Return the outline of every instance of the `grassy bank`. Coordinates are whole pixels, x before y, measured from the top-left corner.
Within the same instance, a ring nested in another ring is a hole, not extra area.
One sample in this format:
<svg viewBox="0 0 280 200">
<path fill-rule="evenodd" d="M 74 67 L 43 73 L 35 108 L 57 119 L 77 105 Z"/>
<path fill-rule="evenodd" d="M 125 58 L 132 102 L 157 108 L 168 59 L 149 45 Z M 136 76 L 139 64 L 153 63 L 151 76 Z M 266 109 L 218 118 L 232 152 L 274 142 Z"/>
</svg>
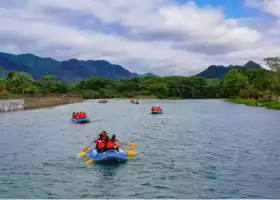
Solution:
<svg viewBox="0 0 280 200">
<path fill-rule="evenodd" d="M 276 110 L 280 110 L 280 102 L 278 101 L 260 101 L 253 99 L 247 99 L 236 98 L 232 99 L 229 99 L 230 102 L 238 104 L 243 104 L 249 106 L 260 107 L 264 107 L 270 109 Z"/>
</svg>

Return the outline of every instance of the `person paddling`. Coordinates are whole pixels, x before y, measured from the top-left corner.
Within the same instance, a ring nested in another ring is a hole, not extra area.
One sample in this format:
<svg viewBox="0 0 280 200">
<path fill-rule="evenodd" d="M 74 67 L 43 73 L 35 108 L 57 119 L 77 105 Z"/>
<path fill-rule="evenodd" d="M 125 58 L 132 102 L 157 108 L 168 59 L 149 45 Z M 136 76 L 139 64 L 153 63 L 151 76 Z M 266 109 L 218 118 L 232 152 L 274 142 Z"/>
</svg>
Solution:
<svg viewBox="0 0 280 200">
<path fill-rule="evenodd" d="M 107 134 L 105 130 L 103 130 L 95 140 L 94 138 L 94 142 L 96 143 L 100 140 L 102 140 L 104 143 L 107 139 L 107 142 L 109 140 L 109 136 Z"/>
<path fill-rule="evenodd" d="M 113 139 L 106 141 L 105 146 L 105 151 L 109 151 L 117 149 L 116 148 L 115 140 L 111 140 Z"/>
<path fill-rule="evenodd" d="M 96 142 L 96 149 L 98 153 L 100 153 L 104 151 L 106 146 L 106 141 L 110 140 L 106 138 L 108 137 L 109 138 L 107 135 L 106 131 L 102 131 L 99 135 L 94 141 L 95 144 Z"/>
<path fill-rule="evenodd" d="M 104 152 L 106 145 L 106 143 L 104 141 L 100 140 L 98 140 L 96 146 L 96 151 L 99 153 Z"/>
<path fill-rule="evenodd" d="M 121 148 L 121 145 L 117 139 L 116 141 L 116 135 L 112 135 L 112 136 L 111 140 L 115 143 L 117 151 L 119 148 Z"/>
</svg>

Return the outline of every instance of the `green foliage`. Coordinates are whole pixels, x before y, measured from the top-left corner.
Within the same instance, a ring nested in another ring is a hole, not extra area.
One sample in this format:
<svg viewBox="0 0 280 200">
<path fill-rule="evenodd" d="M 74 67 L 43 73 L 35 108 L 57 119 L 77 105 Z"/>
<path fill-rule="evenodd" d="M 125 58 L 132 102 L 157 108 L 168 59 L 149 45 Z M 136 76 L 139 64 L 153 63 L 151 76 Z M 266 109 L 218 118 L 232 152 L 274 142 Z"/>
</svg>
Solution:
<svg viewBox="0 0 280 200">
<path fill-rule="evenodd" d="M 243 74 L 237 69 L 232 69 L 234 70 L 229 71 L 224 78 L 221 84 L 221 87 L 223 96 L 228 97 L 236 96 L 239 95 L 239 91 L 242 89 L 247 89 L 249 85 L 248 78 L 248 77 Z"/>
<path fill-rule="evenodd" d="M 5 81 L 6 83 L 6 88 L 10 93 L 21 94 L 28 94 L 49 93 L 66 93 L 70 90 L 67 84 L 63 82 L 57 81 L 54 76 L 49 75 L 42 77 L 39 81 L 35 81 L 30 75 L 24 72 L 9 72 Z"/>
<path fill-rule="evenodd" d="M 276 71 L 269 71 L 261 68 L 251 67 L 253 68 L 235 67 L 229 71 L 222 80 L 216 79 L 205 79 L 197 76 L 189 77 L 174 76 L 166 77 L 154 77 L 150 76 L 116 80 L 93 77 L 89 79 L 80 81 L 70 85 L 55 79 L 55 76 L 47 75 L 40 78 L 40 80 L 35 80 L 28 74 L 24 72 L 9 72 L 6 77 L 6 80 L 2 80 L 2 85 L 0 89 L 11 93 L 22 94 L 55 93 L 65 93 L 69 92 L 82 95 L 85 99 L 102 98 L 109 98 L 154 97 L 164 99 L 211 98 L 231 98 L 235 97 L 245 99 L 254 99 L 257 101 L 270 101 L 275 99 L 275 95 L 280 95 L 280 79 Z M 278 62 L 278 59 L 266 59 L 267 63 L 273 67 L 273 62 Z"/>
<path fill-rule="evenodd" d="M 25 89 L 32 86 L 34 81 L 32 77 L 28 74 L 24 72 L 9 72 L 7 78 L 7 86 L 8 90 L 12 92 L 13 93 L 24 94 Z"/>
<path fill-rule="evenodd" d="M 2 78 L 3 77 L 5 73 L 2 67 L 0 65 L 0 78 Z"/>
<path fill-rule="evenodd" d="M 242 89 L 239 91 L 239 97 L 246 99 L 249 98 L 249 94 L 248 90 Z"/>
<path fill-rule="evenodd" d="M 280 57 L 267 57 L 269 58 L 265 58 L 263 59 L 265 63 L 270 69 L 278 74 L 279 77 L 280 75 Z"/>
<path fill-rule="evenodd" d="M 183 77 L 175 76 L 173 77 L 149 77 L 125 79 L 120 80 L 116 81 L 94 77 L 90 79 L 81 81 L 70 86 L 70 91 L 77 93 L 78 92 L 82 93 L 85 98 L 119 98 L 124 97 L 128 98 L 132 97 L 155 96 L 158 98 L 168 98 L 172 97 L 175 98 L 215 98 L 218 84 L 215 84 L 211 81 L 205 81 L 205 79 L 197 77 Z"/>
</svg>

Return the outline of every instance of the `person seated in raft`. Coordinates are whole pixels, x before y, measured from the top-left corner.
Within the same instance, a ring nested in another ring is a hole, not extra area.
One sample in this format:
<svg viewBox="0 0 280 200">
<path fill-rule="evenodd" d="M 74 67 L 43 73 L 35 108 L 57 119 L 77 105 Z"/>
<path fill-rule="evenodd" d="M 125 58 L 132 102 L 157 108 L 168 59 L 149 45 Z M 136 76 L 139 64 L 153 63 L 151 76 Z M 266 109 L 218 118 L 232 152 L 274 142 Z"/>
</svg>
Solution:
<svg viewBox="0 0 280 200">
<path fill-rule="evenodd" d="M 106 131 L 103 130 L 99 135 L 94 141 L 96 144 L 98 141 L 102 141 L 105 142 L 107 140 L 108 141 L 109 140 L 109 136 L 107 135 Z"/>
<path fill-rule="evenodd" d="M 84 112 L 80 112 L 79 115 L 81 119 L 86 118 L 87 117 L 85 113 Z"/>
<path fill-rule="evenodd" d="M 151 111 L 154 111 L 155 109 L 154 105 L 153 107 L 152 105 Z"/>
<path fill-rule="evenodd" d="M 155 110 L 158 112 L 162 111 L 161 110 L 160 106 L 158 106 L 158 108 L 157 106 Z"/>
<path fill-rule="evenodd" d="M 98 140 L 96 146 L 96 150 L 99 154 L 100 153 L 104 152 L 105 148 L 106 145 L 104 141 L 100 140 Z"/>
<path fill-rule="evenodd" d="M 116 145 L 114 140 L 110 139 L 112 140 L 107 140 L 105 143 L 105 151 L 109 151 L 114 150 L 116 149 Z"/>
<path fill-rule="evenodd" d="M 103 133 L 105 137 L 104 141 L 108 141 L 109 139 L 109 137 L 106 131 L 104 129 L 101 133 L 102 135 Z"/>
<path fill-rule="evenodd" d="M 75 119 L 75 117 L 76 113 L 74 111 L 72 114 L 72 118 Z"/>
<path fill-rule="evenodd" d="M 118 152 L 120 147 L 121 149 L 121 145 L 117 139 L 116 141 L 116 135 L 112 135 L 111 142 L 112 140 L 115 144 L 115 148 Z"/>
<path fill-rule="evenodd" d="M 98 143 L 98 141 L 105 141 L 105 137 L 104 134 L 100 133 L 98 137 L 94 139 L 94 143 Z"/>
<path fill-rule="evenodd" d="M 80 113 L 76 113 L 75 115 L 75 119 L 78 120 L 80 119 Z"/>
<path fill-rule="evenodd" d="M 104 152 L 105 151 L 106 143 L 109 140 L 109 136 L 108 138 L 106 131 L 102 131 L 99 135 L 94 141 L 96 144 L 96 149 L 98 153 Z"/>
</svg>

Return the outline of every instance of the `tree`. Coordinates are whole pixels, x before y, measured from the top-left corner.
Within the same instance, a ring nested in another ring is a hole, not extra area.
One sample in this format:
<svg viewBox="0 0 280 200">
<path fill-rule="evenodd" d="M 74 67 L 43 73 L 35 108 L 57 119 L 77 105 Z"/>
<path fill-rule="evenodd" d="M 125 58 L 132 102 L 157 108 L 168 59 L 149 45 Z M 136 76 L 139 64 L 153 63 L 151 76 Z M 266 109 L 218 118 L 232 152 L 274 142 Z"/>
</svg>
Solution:
<svg viewBox="0 0 280 200">
<path fill-rule="evenodd" d="M 272 71 L 276 72 L 280 79 L 280 58 L 278 57 L 267 57 L 269 58 L 264 58 L 263 61 L 265 62 L 266 66 L 270 68 Z"/>
<path fill-rule="evenodd" d="M 20 94 L 24 94 L 24 91 L 26 87 L 29 87 L 33 85 L 34 83 L 34 81 L 32 77 L 28 74 L 24 72 L 9 72 L 7 78 L 7 89 L 12 92 Z"/>
<path fill-rule="evenodd" d="M 55 91 L 57 87 L 57 81 L 55 80 L 55 76 L 51 75 L 47 75 L 42 77 L 41 77 L 39 81 L 39 83 L 41 87 L 43 93 L 50 93 Z"/>
<path fill-rule="evenodd" d="M 249 85 L 248 78 L 248 77 L 239 72 L 238 69 L 235 69 L 231 70 L 227 73 L 222 82 L 221 86 L 223 89 L 224 96 L 229 97 L 235 96 L 239 95 L 240 90 L 243 89 L 247 89 Z"/>
</svg>

